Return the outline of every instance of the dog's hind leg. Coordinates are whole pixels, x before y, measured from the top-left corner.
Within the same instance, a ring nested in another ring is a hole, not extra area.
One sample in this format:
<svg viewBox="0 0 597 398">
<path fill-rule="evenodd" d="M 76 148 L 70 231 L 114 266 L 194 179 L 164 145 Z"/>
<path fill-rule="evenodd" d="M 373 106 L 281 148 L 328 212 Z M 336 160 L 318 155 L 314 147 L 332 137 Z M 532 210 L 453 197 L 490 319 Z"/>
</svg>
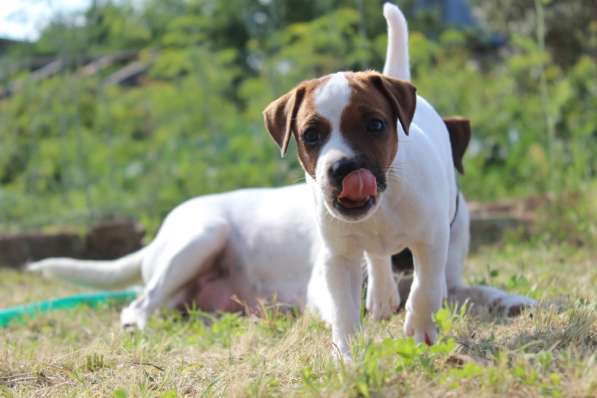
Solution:
<svg viewBox="0 0 597 398">
<path fill-rule="evenodd" d="M 446 282 L 448 290 L 459 287 L 464 285 L 463 279 L 464 263 L 469 250 L 470 234 L 470 218 L 467 205 L 462 194 L 459 193 L 460 196 L 458 202 L 457 213 L 451 226 L 450 231 L 450 239 L 448 251 L 448 258 L 445 270 L 446 274 Z"/>
<path fill-rule="evenodd" d="M 520 314 L 525 309 L 537 305 L 536 301 L 528 297 L 508 293 L 502 290 L 489 286 L 478 285 L 474 286 L 461 286 L 450 289 L 448 298 L 450 303 L 460 306 L 465 303 L 469 303 L 474 307 L 485 307 L 492 314 L 499 314 L 509 316 L 515 316 Z"/>
<path fill-rule="evenodd" d="M 468 209 L 464 198 L 461 193 L 460 204 L 457 216 L 452 226 L 446 271 L 446 278 L 448 290 L 448 301 L 452 304 L 459 306 L 469 303 L 470 305 L 487 307 L 490 312 L 511 316 L 519 314 L 522 309 L 535 305 L 536 301 L 526 297 L 507 293 L 499 289 L 488 286 L 468 286 L 464 284 L 462 277 L 464 262 L 467 255 L 470 237 L 469 227 L 470 223 Z"/>
<path fill-rule="evenodd" d="M 201 226 L 190 226 L 178 231 L 174 234 L 166 237 L 144 261 L 155 262 L 148 267 L 156 270 L 152 275 L 147 284 L 143 294 L 121 312 L 121 324 L 126 327 L 144 328 L 148 318 L 156 309 L 168 303 L 169 299 L 188 283 L 192 279 L 202 272 L 211 263 L 210 259 L 225 247 L 229 234 L 230 229 L 228 223 L 223 220 L 217 219 L 207 222 L 203 222 Z"/>
</svg>

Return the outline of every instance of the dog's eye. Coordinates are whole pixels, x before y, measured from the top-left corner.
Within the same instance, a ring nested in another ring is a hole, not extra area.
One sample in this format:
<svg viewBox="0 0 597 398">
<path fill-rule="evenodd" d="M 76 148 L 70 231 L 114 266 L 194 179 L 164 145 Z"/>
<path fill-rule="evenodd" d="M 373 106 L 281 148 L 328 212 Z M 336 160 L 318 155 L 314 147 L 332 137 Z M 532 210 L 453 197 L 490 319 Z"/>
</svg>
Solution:
<svg viewBox="0 0 597 398">
<path fill-rule="evenodd" d="M 376 133 L 380 133 L 384 131 L 385 127 L 385 123 L 381 120 L 376 118 L 373 118 L 368 120 L 366 127 L 369 132 Z"/>
<path fill-rule="evenodd" d="M 307 129 L 303 132 L 302 137 L 303 140 L 306 145 L 313 146 L 318 144 L 320 140 L 320 135 L 317 129 L 316 129 L 312 127 Z"/>
</svg>

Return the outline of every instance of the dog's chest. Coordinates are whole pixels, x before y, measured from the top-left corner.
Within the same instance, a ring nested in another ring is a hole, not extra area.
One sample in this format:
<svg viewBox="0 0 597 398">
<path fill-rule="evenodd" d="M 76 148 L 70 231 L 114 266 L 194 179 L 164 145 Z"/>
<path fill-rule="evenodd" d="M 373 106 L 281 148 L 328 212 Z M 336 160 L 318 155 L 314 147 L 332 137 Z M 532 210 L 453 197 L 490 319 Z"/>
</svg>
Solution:
<svg viewBox="0 0 597 398">
<path fill-rule="evenodd" d="M 348 248 L 352 248 L 356 250 L 383 255 L 392 255 L 402 250 L 406 247 L 413 241 L 414 232 L 412 219 L 405 211 L 397 209 L 392 205 L 388 204 L 383 204 L 371 218 L 361 223 L 351 224 L 345 225 L 339 237 L 345 243 Z"/>
</svg>

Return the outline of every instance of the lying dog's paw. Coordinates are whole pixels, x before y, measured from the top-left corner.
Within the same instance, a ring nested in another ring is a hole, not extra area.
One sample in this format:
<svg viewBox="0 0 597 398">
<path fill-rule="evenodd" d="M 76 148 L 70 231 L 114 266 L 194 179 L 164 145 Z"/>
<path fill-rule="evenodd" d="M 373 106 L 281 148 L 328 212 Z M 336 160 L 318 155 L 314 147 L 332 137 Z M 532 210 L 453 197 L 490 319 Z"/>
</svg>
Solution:
<svg viewBox="0 0 597 398">
<path fill-rule="evenodd" d="M 505 294 L 492 301 L 489 307 L 490 313 L 500 314 L 508 316 L 518 316 L 524 309 L 532 307 L 536 305 L 537 301 L 527 297 L 518 295 L 509 294 Z"/>
<path fill-rule="evenodd" d="M 366 305 L 367 312 L 376 320 L 388 319 L 395 313 L 398 311 L 400 304 L 400 298 L 396 284 L 393 278 L 390 279 L 383 282 L 383 285 L 377 287 L 375 286 L 370 286 L 367 292 Z"/>
<path fill-rule="evenodd" d="M 147 314 L 136 306 L 136 302 L 134 302 L 122 310 L 120 319 L 121 321 L 121 326 L 126 329 L 135 329 L 142 330 L 145 328 L 147 321 Z"/>
<path fill-rule="evenodd" d="M 428 345 L 431 345 L 435 343 L 437 336 L 437 328 L 431 317 L 418 317 L 408 310 L 407 312 L 404 325 L 404 332 L 407 337 L 414 337 L 416 343 L 424 343 Z"/>
<path fill-rule="evenodd" d="M 30 263 L 26 265 L 25 264 L 24 270 L 27 272 L 38 273 L 47 278 L 51 277 L 52 275 L 50 264 L 47 260 L 41 260 L 39 261 Z"/>
</svg>

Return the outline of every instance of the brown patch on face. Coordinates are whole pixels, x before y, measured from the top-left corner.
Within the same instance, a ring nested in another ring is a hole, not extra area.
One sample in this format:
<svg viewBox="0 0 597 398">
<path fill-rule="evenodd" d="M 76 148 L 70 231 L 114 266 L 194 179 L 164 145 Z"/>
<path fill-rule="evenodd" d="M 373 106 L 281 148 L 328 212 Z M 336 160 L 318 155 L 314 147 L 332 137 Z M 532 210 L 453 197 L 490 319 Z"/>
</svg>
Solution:
<svg viewBox="0 0 597 398">
<path fill-rule="evenodd" d="M 296 118 L 296 125 L 295 138 L 297 142 L 297 149 L 299 161 L 306 172 L 314 179 L 315 175 L 316 166 L 320 151 L 323 146 L 328 139 L 331 132 L 331 124 L 327 119 L 316 113 L 314 102 L 314 95 L 308 95 L 305 100 L 304 105 L 299 111 Z M 309 144 L 308 137 L 311 134 L 316 134 L 319 138 L 317 144 L 313 145 Z"/>
<path fill-rule="evenodd" d="M 377 175 L 382 174 L 390 167 L 396 154 L 398 145 L 396 125 L 398 119 L 407 133 L 414 114 L 416 99 L 414 86 L 408 83 L 387 77 L 375 72 L 360 72 L 347 74 L 347 78 L 352 88 L 352 94 L 350 102 L 342 114 L 340 128 L 345 139 L 357 154 L 364 158 L 366 164 Z M 383 128 L 379 129 L 380 121 Z"/>
<path fill-rule="evenodd" d="M 296 140 L 299 160 L 305 171 L 315 178 L 315 169 L 320 149 L 328 138 L 331 130 L 330 122 L 315 112 L 314 95 L 317 88 L 327 81 L 329 77 L 322 78 L 302 82 L 289 92 L 271 103 L 263 112 L 266 127 L 276 142 L 280 146 L 282 155 L 286 153 L 290 138 L 294 134 Z M 319 139 L 316 145 L 309 143 L 307 136 L 316 134 Z"/>
<path fill-rule="evenodd" d="M 464 170 L 462 162 L 463 157 L 471 138 L 471 127 L 469 119 L 458 117 L 448 117 L 443 119 L 448 129 L 452 152 L 453 162 L 456 169 L 462 174 L 464 174 Z"/>
</svg>

